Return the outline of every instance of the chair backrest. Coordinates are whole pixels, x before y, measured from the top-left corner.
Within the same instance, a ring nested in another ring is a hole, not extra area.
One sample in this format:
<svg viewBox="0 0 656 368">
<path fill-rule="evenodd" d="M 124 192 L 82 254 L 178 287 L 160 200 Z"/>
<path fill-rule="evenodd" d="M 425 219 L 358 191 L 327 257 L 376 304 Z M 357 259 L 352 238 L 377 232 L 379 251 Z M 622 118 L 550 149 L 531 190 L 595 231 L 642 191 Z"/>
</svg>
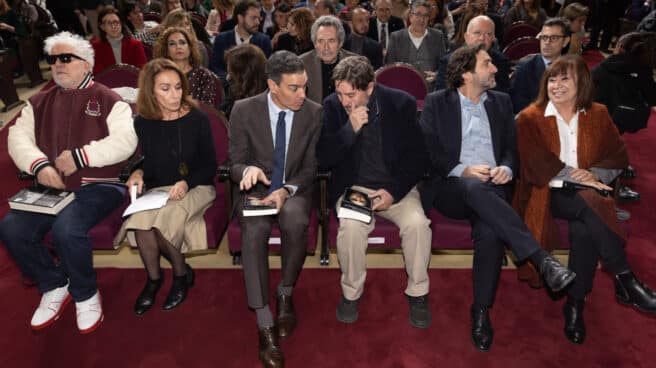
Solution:
<svg viewBox="0 0 656 368">
<path fill-rule="evenodd" d="M 228 125 L 226 117 L 223 113 L 214 107 L 201 103 L 199 107 L 207 114 L 210 120 L 215 150 L 217 164 L 221 165 L 228 160 Z"/>
<path fill-rule="evenodd" d="M 204 26 L 207 24 L 207 18 L 200 14 L 196 12 L 188 12 L 192 18 L 196 19 L 198 22 Z"/>
<path fill-rule="evenodd" d="M 527 55 L 540 52 L 540 41 L 533 37 L 523 37 L 513 41 L 503 50 L 503 54 L 511 61 L 515 63 L 523 57 Z"/>
<path fill-rule="evenodd" d="M 116 64 L 109 67 L 104 70 L 95 77 L 95 80 L 105 85 L 110 88 L 123 87 L 127 87 L 138 88 L 138 81 L 140 70 L 135 66 L 128 64 L 121 64 Z"/>
<path fill-rule="evenodd" d="M 528 23 L 522 22 L 515 22 L 509 27 L 504 31 L 503 41 L 503 45 L 508 45 L 513 42 L 513 41 L 523 37 L 535 37 L 540 31 L 534 26 Z"/>
<path fill-rule="evenodd" d="M 422 74 L 411 65 L 403 63 L 397 63 L 385 66 L 377 70 L 375 76 L 376 82 L 389 87 L 402 90 L 412 95 L 418 100 L 423 100 L 426 96 L 428 92 L 428 86 Z"/>
<path fill-rule="evenodd" d="M 156 12 L 146 12 L 148 13 L 144 13 L 143 16 L 144 21 L 153 21 L 159 23 L 163 22 L 162 21 L 162 18 L 160 14 Z"/>
</svg>

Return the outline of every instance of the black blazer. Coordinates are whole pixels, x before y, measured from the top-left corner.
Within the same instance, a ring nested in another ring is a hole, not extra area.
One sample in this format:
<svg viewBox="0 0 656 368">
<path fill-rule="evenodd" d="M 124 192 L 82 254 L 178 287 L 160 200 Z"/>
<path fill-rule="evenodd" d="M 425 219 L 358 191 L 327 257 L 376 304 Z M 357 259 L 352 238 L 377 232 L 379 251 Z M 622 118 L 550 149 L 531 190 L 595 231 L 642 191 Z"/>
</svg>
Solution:
<svg viewBox="0 0 656 368">
<path fill-rule="evenodd" d="M 405 28 L 405 24 L 401 18 L 392 15 L 388 21 L 388 34 L 390 35 L 395 31 Z M 377 42 L 380 42 L 378 31 L 377 18 L 375 17 L 371 17 L 369 23 L 369 30 L 367 36 Z M 388 41 L 389 43 L 389 36 Z"/>
<path fill-rule="evenodd" d="M 362 37 L 363 40 L 362 55 L 368 58 L 372 65 L 375 70 L 379 68 L 383 65 L 383 50 L 381 44 L 373 40 L 368 37 Z M 351 34 L 345 41 L 343 48 L 349 51 L 353 51 L 351 45 L 353 34 Z"/>
<path fill-rule="evenodd" d="M 517 114 L 535 100 L 539 91 L 540 81 L 545 70 L 545 66 L 541 54 L 536 54 L 520 61 L 516 66 L 513 79 L 511 85 L 510 95 L 512 100 L 514 113 Z"/>
<path fill-rule="evenodd" d="M 402 199 L 421 179 L 425 171 L 427 157 L 420 128 L 416 118 L 416 99 L 405 92 L 376 84 L 369 102 L 369 122 L 378 119 L 381 125 L 384 162 L 393 177 L 392 184 L 385 189 L 393 196 L 395 203 Z M 333 206 L 346 187 L 353 185 L 359 165 L 360 157 L 358 148 L 361 144 L 360 135 L 354 134 L 347 113 L 339 101 L 335 92 L 323 100 L 324 112 L 320 137 L 317 146 L 317 156 L 320 168 L 333 170 L 329 187 L 330 204 Z"/>
<path fill-rule="evenodd" d="M 430 162 L 429 172 L 432 181 L 445 181 L 449 172 L 459 164 L 462 139 L 461 105 L 458 92 L 454 89 L 446 89 L 430 93 L 425 100 L 420 122 Z M 489 121 L 495 159 L 498 166 L 508 166 L 512 171 L 515 177 L 518 173 L 518 159 L 516 143 L 516 135 L 511 100 L 507 94 L 489 90 L 484 105 Z M 433 203 L 436 193 L 436 185 L 424 186 L 422 193 L 422 200 L 424 204 Z"/>
</svg>

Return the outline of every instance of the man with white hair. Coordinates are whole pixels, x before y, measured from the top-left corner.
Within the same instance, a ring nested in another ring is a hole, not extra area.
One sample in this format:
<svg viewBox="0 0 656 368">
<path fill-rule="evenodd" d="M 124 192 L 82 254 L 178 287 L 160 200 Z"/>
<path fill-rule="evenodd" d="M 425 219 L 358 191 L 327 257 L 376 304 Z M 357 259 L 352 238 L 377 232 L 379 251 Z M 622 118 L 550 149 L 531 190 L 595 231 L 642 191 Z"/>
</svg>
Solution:
<svg viewBox="0 0 656 368">
<path fill-rule="evenodd" d="M 324 98 L 334 92 L 334 86 L 331 80 L 332 72 L 338 62 L 346 57 L 357 55 L 342 48 L 346 36 L 344 28 L 341 21 L 336 16 L 320 16 L 313 24 L 311 28 L 311 39 L 315 49 L 301 55 L 300 57 L 305 67 L 308 78 L 307 91 L 307 98 L 321 104 Z"/>
<path fill-rule="evenodd" d="M 16 166 L 21 170 L 33 175 L 41 186 L 75 192 L 75 199 L 55 216 L 12 210 L 0 221 L 0 238 L 24 275 L 36 283 L 42 296 L 41 301 L 31 319 L 31 327 L 36 330 L 43 329 L 57 320 L 71 300 L 75 301 L 78 328 L 83 334 L 92 332 L 98 328 L 104 317 L 92 259 L 92 247 L 88 235 L 88 231 L 122 203 L 126 189 L 115 180 L 136 148 L 137 138 L 133 127 L 131 107 L 109 88 L 93 81 L 94 52 L 89 42 L 77 35 L 64 31 L 46 39 L 44 47 L 56 86 L 30 98 L 8 135 L 8 151 Z M 49 231 L 52 236 L 53 243 L 60 261 L 55 262 L 42 240 Z"/>
<path fill-rule="evenodd" d="M 484 44 L 486 51 L 491 58 L 492 62 L 498 70 L 495 76 L 496 84 L 493 90 L 504 92 L 508 92 L 510 88 L 510 82 L 509 78 L 511 69 L 511 64 L 507 57 L 492 47 L 496 38 L 495 33 L 495 24 L 493 20 L 486 15 L 480 15 L 471 19 L 467 26 L 464 36 L 465 45 L 470 46 L 474 46 L 478 44 Z M 447 54 L 440 59 L 436 80 L 435 90 L 446 89 L 445 79 L 448 63 L 453 52 Z"/>
</svg>

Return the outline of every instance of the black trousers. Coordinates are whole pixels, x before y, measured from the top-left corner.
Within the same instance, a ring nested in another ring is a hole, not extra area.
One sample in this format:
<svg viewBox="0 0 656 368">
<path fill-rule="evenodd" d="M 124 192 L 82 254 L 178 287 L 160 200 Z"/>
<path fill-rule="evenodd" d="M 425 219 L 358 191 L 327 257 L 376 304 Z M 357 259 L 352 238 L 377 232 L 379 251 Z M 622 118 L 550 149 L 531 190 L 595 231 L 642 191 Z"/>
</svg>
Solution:
<svg viewBox="0 0 656 368">
<path fill-rule="evenodd" d="M 510 188 L 506 185 L 497 185 L 474 178 L 457 178 L 453 177 L 446 180 L 439 179 L 435 182 L 437 195 L 432 205 L 445 216 L 457 219 L 468 219 L 472 227 L 472 239 L 474 243 L 473 276 L 474 303 L 485 306 L 491 306 L 494 301 L 506 243 L 520 261 L 525 260 L 531 255 L 540 250 L 540 246 L 531 234 L 521 218 L 511 206 L 508 201 L 510 197 Z"/>
<path fill-rule="evenodd" d="M 236 209 L 241 230 L 242 244 L 242 264 L 249 308 L 261 308 L 269 304 L 269 278 L 268 245 L 272 223 L 276 220 L 281 232 L 281 250 L 282 286 L 294 286 L 304 263 L 306 253 L 307 233 L 311 200 L 309 196 L 299 195 L 288 198 L 277 216 L 266 216 L 242 217 L 243 199 L 239 200 Z"/>
<path fill-rule="evenodd" d="M 595 272 L 599 257 L 612 274 L 617 274 L 629 269 L 624 248 L 623 240 L 608 227 L 576 192 L 557 190 L 552 190 L 550 206 L 553 217 L 564 219 L 568 221 L 569 227 L 570 254 L 569 261 L 569 268 L 576 273 L 576 277 L 568 290 L 568 294 L 577 299 L 582 300 L 592 289 Z"/>
</svg>

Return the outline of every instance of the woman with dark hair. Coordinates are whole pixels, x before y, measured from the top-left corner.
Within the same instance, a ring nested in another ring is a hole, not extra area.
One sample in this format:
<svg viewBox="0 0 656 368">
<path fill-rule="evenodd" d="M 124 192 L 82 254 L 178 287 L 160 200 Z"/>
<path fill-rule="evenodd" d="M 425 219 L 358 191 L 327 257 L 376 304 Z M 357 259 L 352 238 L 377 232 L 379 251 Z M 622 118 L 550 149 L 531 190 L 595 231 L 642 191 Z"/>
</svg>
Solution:
<svg viewBox="0 0 656 368">
<path fill-rule="evenodd" d="M 265 66 L 267 60 L 265 55 L 260 48 L 250 44 L 244 44 L 230 49 L 226 53 L 227 78 L 229 85 L 228 94 L 221 106 L 221 109 L 229 119 L 232 107 L 235 101 L 259 94 L 267 89 Z"/>
<path fill-rule="evenodd" d="M 571 32 L 568 54 L 581 54 L 583 50 L 583 42 L 585 35 L 585 25 L 589 12 L 589 8 L 581 3 L 575 2 L 565 6 L 562 12 L 562 16 L 569 21 L 570 27 L 570 34 Z"/>
<path fill-rule="evenodd" d="M 279 36 L 278 41 L 273 51 L 284 50 L 290 51 L 298 55 L 300 55 L 315 48 L 311 40 L 311 28 L 314 21 L 314 17 L 308 8 L 303 7 L 301 8 L 297 8 L 292 10 L 288 18 L 287 28 L 287 32 Z"/>
<path fill-rule="evenodd" d="M 279 39 L 282 35 L 287 33 L 288 19 L 292 8 L 287 4 L 283 2 L 276 6 L 273 15 L 274 25 L 267 30 L 267 34 L 271 40 L 274 50 L 277 46 L 277 44 Z"/>
<path fill-rule="evenodd" d="M 189 82 L 190 94 L 193 98 L 208 105 L 215 106 L 215 99 L 218 79 L 211 71 L 201 65 L 201 56 L 198 48 L 199 44 L 195 42 L 188 30 L 180 27 L 173 27 L 167 29 L 159 38 L 154 49 L 154 57 L 160 57 L 172 60 L 185 74 Z"/>
<path fill-rule="evenodd" d="M 110 6 L 107 6 L 100 11 L 98 17 L 98 21 L 101 39 L 93 39 L 91 43 L 95 53 L 95 63 L 93 73 L 96 75 L 108 67 L 120 63 L 129 64 L 141 68 L 147 61 L 144 49 L 140 41 L 130 37 L 127 28 L 123 26 L 117 9 Z"/>
<path fill-rule="evenodd" d="M 194 284 L 194 273 L 190 266 L 185 263 L 184 252 L 208 248 L 203 214 L 215 199 L 214 177 L 217 167 L 210 123 L 207 115 L 197 108 L 190 96 L 188 83 L 182 71 L 172 61 L 159 57 L 146 64 L 140 75 L 137 108 L 138 115 L 133 122 L 139 141 L 140 152 L 144 157 L 143 165 L 132 173 L 126 184 L 130 188 L 136 187 L 137 193 L 163 192 L 169 199 L 164 207 L 135 213 L 125 220 L 121 229 L 115 240 L 115 244 L 120 244 L 126 236 L 130 243 L 137 246 L 147 273 L 147 281 L 134 306 L 135 314 L 141 315 L 151 308 L 163 281 L 163 273 L 159 266 L 161 254 L 172 264 L 173 282 L 169 293 L 163 305 L 164 310 L 174 309 L 185 300 L 188 290 Z"/>
<path fill-rule="evenodd" d="M 628 156 L 623 142 L 605 106 L 593 102 L 593 81 L 585 61 L 579 55 L 567 55 L 559 58 L 547 67 L 540 84 L 539 94 L 535 102 L 519 114 L 517 138 L 520 161 L 520 180 L 516 189 L 514 202 L 532 233 L 545 249 L 553 249 L 558 241 L 558 232 L 553 219 L 558 218 L 568 221 L 570 245 L 569 267 L 577 276 L 567 290 L 567 300 L 563 307 L 565 336 L 574 344 L 583 344 L 586 334 L 583 313 L 586 296 L 592 289 L 594 276 L 599 258 L 614 278 L 616 301 L 644 312 L 656 313 L 656 294 L 635 277 L 629 266 L 624 248 L 626 236 L 617 222 L 614 199 L 607 194 L 613 189 L 607 185 L 628 165 Z"/>
<path fill-rule="evenodd" d="M 122 19 L 124 23 L 128 28 L 132 34 L 133 37 L 145 44 L 153 46 L 157 39 L 162 28 L 157 22 L 151 21 L 144 21 L 143 13 L 141 5 L 133 1 L 124 2 L 122 9 Z"/>
<path fill-rule="evenodd" d="M 161 14 L 162 18 L 164 18 L 172 11 L 178 9 L 182 9 L 184 10 L 182 6 L 181 0 L 163 0 L 162 3 L 162 7 Z"/>
<path fill-rule="evenodd" d="M 516 22 L 525 22 L 534 26 L 536 29 L 540 30 L 547 17 L 546 11 L 541 8 L 541 0 L 520 0 L 511 8 L 507 12 L 504 17 L 504 29 Z"/>
<path fill-rule="evenodd" d="M 453 36 L 455 32 L 455 28 L 452 15 L 448 10 L 445 4 L 445 0 L 427 0 L 426 2 L 430 5 L 431 11 L 429 21 L 429 26 L 440 30 L 449 40 Z"/>
</svg>

